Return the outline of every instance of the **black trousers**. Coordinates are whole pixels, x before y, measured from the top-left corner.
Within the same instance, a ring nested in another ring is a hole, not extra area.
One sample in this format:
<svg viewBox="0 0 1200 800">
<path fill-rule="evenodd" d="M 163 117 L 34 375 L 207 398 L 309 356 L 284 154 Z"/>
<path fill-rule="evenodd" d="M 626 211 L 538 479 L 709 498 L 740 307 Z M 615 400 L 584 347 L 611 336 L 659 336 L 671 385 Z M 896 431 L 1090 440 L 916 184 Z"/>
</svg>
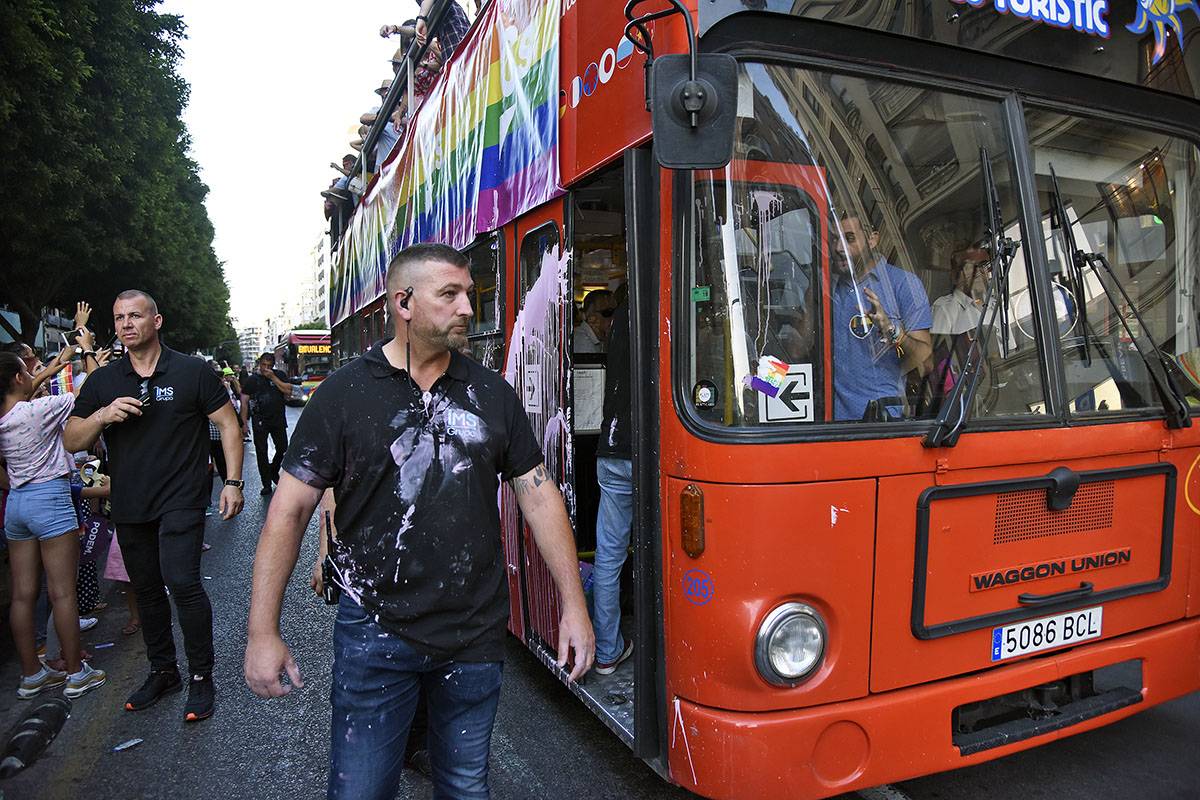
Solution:
<svg viewBox="0 0 1200 800">
<path fill-rule="evenodd" d="M 280 469 L 288 444 L 286 423 L 285 419 L 262 421 L 252 418 L 253 441 L 255 449 L 258 469 L 263 488 L 269 488 L 272 483 L 278 483 Z M 274 444 L 275 450 L 274 458 L 268 459 L 268 436 Z"/>
<path fill-rule="evenodd" d="M 200 565 L 205 517 L 202 508 L 167 512 L 157 520 L 140 523 L 122 523 L 117 525 L 117 534 L 126 569 L 136 594 L 148 659 L 153 670 L 175 669 L 177 662 L 172 627 L 171 608 L 165 589 L 169 589 L 179 621 L 191 674 L 210 675 L 214 662 L 213 649 L 212 608 L 202 583 Z"/>
</svg>

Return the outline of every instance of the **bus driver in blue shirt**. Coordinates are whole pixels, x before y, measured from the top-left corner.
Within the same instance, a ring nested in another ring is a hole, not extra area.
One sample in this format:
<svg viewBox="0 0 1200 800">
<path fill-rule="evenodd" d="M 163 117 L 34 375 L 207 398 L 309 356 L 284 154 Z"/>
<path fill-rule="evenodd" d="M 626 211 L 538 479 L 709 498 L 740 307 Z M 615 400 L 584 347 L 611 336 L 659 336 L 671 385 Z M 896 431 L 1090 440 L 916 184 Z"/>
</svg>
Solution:
<svg viewBox="0 0 1200 800">
<path fill-rule="evenodd" d="M 928 373 L 932 354 L 931 309 L 923 284 L 917 276 L 892 264 L 876 252 L 879 233 L 855 216 L 841 220 L 831 257 L 834 414 L 835 420 L 898 419 L 904 416 L 906 376 L 915 369 L 920 376 Z"/>
</svg>

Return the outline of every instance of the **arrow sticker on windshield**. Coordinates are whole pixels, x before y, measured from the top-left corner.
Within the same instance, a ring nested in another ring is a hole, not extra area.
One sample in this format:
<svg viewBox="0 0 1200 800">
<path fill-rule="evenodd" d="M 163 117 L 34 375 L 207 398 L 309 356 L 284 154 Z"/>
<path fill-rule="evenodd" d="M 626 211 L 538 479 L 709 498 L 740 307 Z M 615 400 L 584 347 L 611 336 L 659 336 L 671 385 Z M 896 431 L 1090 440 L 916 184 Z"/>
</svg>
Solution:
<svg viewBox="0 0 1200 800">
<path fill-rule="evenodd" d="M 792 364 L 787 366 L 787 371 L 780 381 L 777 393 L 773 397 L 763 392 L 759 396 L 759 421 L 770 423 L 779 422 L 802 423 L 815 421 L 814 411 L 812 377 L 812 364 Z"/>
</svg>

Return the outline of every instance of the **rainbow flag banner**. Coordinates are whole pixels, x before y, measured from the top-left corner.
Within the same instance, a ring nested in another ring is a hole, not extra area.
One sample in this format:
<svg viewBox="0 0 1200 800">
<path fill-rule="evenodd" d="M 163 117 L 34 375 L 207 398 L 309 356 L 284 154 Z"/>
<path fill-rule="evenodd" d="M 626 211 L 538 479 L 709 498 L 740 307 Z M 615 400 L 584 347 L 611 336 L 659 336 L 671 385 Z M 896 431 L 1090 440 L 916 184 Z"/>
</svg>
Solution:
<svg viewBox="0 0 1200 800">
<path fill-rule="evenodd" d="M 70 394 L 74 389 L 73 372 L 73 368 L 71 364 L 67 364 L 63 369 L 49 379 L 47 386 L 49 394 L 54 395 Z"/>
<path fill-rule="evenodd" d="M 408 125 L 406 131 L 357 210 L 332 262 L 330 286 L 330 318 L 336 325 L 382 294 L 387 263 L 397 251 L 416 242 L 441 242 L 462 250 L 481 232 L 493 230 L 560 194 L 558 156 L 559 0 L 497 0 L 487 6 Z"/>
</svg>

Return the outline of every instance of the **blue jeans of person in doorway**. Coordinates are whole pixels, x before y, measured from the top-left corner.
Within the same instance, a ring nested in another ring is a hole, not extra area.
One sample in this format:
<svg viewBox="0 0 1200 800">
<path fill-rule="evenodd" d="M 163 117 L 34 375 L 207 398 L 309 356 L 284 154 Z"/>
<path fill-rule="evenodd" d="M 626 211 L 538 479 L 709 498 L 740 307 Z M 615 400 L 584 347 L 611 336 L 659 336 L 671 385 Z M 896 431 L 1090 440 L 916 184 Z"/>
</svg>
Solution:
<svg viewBox="0 0 1200 800">
<path fill-rule="evenodd" d="M 596 662 L 610 665 L 619 658 L 625 646 L 620 630 L 620 577 L 629 547 L 633 507 L 632 465 L 631 460 L 600 457 L 597 461 L 597 479 L 601 489 L 596 529 L 597 542 L 593 575 L 593 624 L 596 640 Z"/>
<path fill-rule="evenodd" d="M 339 602 L 334 632 L 334 661 L 332 677 L 331 755 L 328 800 L 390 800 L 396 796 L 404 764 L 405 746 L 420 693 L 424 692 L 428 708 L 428 740 L 435 800 L 485 800 L 489 797 L 488 756 L 501 685 L 503 662 L 465 662 L 437 659 L 420 653 L 403 639 L 387 631 L 346 593 Z"/>
</svg>

